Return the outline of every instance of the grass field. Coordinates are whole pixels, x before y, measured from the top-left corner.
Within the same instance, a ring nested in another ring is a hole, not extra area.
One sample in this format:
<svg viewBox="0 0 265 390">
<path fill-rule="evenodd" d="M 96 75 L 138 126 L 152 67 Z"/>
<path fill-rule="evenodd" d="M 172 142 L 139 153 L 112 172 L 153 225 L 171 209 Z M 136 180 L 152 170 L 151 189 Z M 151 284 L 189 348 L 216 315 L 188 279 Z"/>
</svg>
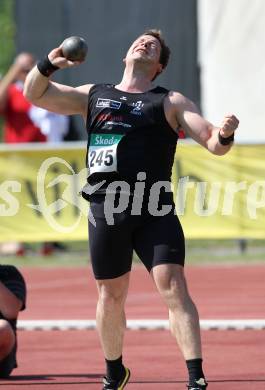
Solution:
<svg viewBox="0 0 265 390">
<path fill-rule="evenodd" d="M 247 240 L 245 250 L 243 252 L 238 240 L 186 240 L 186 264 L 204 264 L 235 263 L 251 264 L 265 262 L 265 240 Z M 3 264 L 13 264 L 19 266 L 82 266 L 88 264 L 89 260 L 88 249 L 88 244 L 84 241 L 78 242 L 69 242 L 65 243 L 66 251 L 56 252 L 49 256 L 40 256 L 40 250 L 41 246 L 38 244 L 31 244 L 29 245 L 25 256 L 0 255 L 0 262 Z M 134 254 L 134 261 L 138 263 L 139 259 Z"/>
</svg>

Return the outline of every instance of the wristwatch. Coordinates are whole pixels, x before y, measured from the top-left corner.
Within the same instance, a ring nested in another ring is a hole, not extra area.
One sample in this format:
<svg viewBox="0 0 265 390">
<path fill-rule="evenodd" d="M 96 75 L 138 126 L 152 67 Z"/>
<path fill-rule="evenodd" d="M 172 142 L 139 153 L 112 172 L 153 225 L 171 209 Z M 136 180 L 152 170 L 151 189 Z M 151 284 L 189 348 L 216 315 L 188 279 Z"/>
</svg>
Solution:
<svg viewBox="0 0 265 390">
<path fill-rule="evenodd" d="M 218 134 L 218 139 L 220 144 L 226 146 L 224 145 L 229 145 L 230 143 L 234 141 L 234 133 L 233 133 L 228 137 L 224 137 L 220 134 L 220 130 Z"/>
</svg>

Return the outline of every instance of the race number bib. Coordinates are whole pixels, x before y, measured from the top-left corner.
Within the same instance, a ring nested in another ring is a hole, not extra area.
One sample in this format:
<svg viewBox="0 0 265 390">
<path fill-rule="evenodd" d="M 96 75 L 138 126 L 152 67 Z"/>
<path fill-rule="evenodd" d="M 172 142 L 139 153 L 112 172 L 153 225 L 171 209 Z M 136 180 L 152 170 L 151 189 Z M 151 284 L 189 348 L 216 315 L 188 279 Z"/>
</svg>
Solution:
<svg viewBox="0 0 265 390">
<path fill-rule="evenodd" d="M 117 171 L 117 146 L 124 135 L 118 134 L 92 134 L 90 141 L 88 159 L 88 165 L 90 174 L 97 172 L 110 172 Z"/>
</svg>

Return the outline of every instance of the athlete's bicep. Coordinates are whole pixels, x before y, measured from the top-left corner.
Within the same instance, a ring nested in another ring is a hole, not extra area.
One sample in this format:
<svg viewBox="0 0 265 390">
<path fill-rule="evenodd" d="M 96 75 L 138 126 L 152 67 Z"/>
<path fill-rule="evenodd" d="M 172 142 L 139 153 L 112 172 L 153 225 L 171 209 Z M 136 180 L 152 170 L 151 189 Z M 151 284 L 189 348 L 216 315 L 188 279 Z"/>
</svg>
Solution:
<svg viewBox="0 0 265 390">
<path fill-rule="evenodd" d="M 87 108 L 87 98 L 91 85 L 86 85 L 74 88 L 75 87 L 68 86 L 53 82 L 50 82 L 48 87 L 45 92 L 38 100 L 34 101 L 34 104 L 50 111 L 55 112 L 60 114 L 71 115 L 79 114 L 85 117 Z"/>
<path fill-rule="evenodd" d="M 183 113 L 183 120 L 181 124 L 184 129 L 189 135 L 189 136 L 202 145 L 202 146 L 207 147 L 207 142 L 211 136 L 211 131 L 212 125 L 207 121 L 199 114 L 195 112 L 189 110 Z"/>
<path fill-rule="evenodd" d="M 201 116 L 199 111 L 197 107 L 193 102 L 186 98 L 181 95 L 177 97 L 175 104 L 176 104 L 176 111 L 177 119 L 181 126 L 188 135 L 196 141 L 205 147 L 207 147 L 207 142 L 211 135 L 212 124 L 206 120 Z"/>
</svg>

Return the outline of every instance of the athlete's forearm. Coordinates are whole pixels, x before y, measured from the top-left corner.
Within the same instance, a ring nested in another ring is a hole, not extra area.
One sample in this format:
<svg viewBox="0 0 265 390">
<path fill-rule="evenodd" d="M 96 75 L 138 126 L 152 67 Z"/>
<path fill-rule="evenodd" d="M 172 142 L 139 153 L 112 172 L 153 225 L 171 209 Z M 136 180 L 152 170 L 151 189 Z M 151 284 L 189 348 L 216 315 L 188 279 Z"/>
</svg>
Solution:
<svg viewBox="0 0 265 390">
<path fill-rule="evenodd" d="M 211 131 L 211 136 L 208 140 L 207 143 L 207 147 L 210 152 L 216 155 L 221 155 L 219 156 L 226 154 L 231 148 L 233 144 L 233 142 L 231 142 L 227 145 L 224 145 L 220 143 L 218 134 L 221 130 L 221 128 L 215 127 L 213 127 Z"/>
<path fill-rule="evenodd" d="M 229 114 L 224 117 L 224 118 L 222 123 L 220 127 L 214 127 L 213 125 L 210 131 L 211 135 L 207 142 L 207 148 L 213 153 L 217 155 L 223 155 L 227 153 L 231 148 L 233 144 L 234 137 L 234 133 L 237 128 L 239 124 L 239 120 L 237 119 L 235 115 Z"/>
<path fill-rule="evenodd" d="M 50 81 L 48 77 L 42 75 L 38 69 L 36 65 L 29 73 L 26 78 L 24 86 L 24 90 L 23 92 L 25 97 L 30 101 L 35 104 L 37 104 L 39 99 L 44 95 L 47 90 L 49 86 Z"/>
</svg>

